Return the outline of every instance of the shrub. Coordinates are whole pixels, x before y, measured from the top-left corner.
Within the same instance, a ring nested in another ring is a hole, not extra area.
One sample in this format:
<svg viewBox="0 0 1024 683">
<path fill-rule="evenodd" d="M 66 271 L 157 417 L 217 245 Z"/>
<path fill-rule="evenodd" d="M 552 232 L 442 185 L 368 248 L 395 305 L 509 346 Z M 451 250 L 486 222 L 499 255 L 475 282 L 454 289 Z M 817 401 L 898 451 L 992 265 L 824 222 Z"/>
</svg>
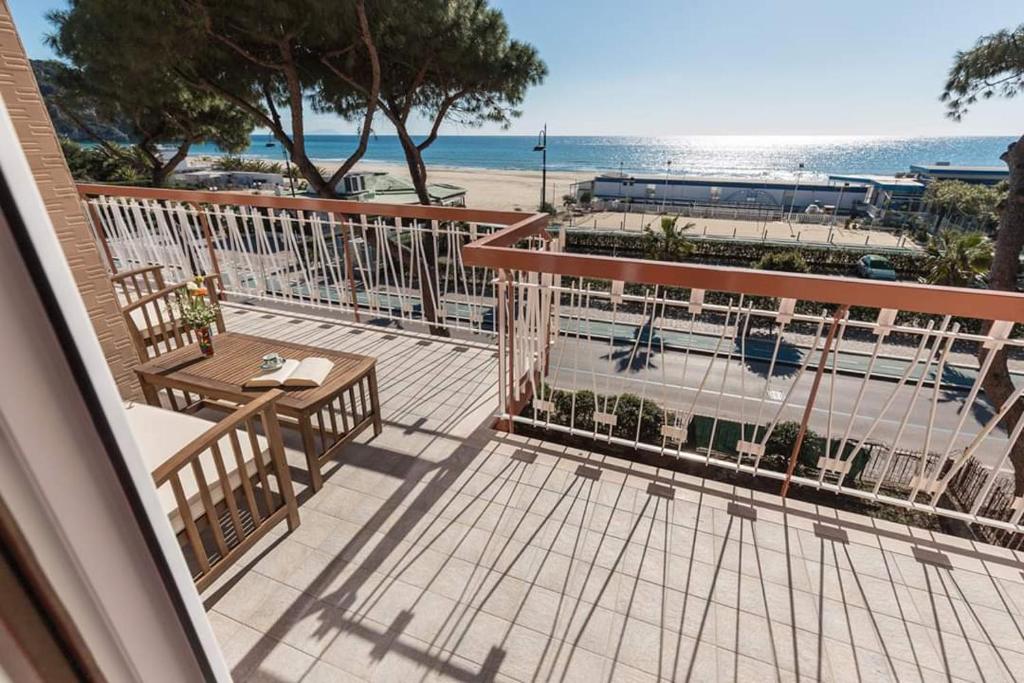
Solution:
<svg viewBox="0 0 1024 683">
<path fill-rule="evenodd" d="M 807 263 L 803 256 L 796 250 L 789 250 L 785 251 L 770 252 L 763 255 L 756 264 L 756 268 L 762 270 L 804 273 L 809 272 L 809 268 Z"/>
<path fill-rule="evenodd" d="M 637 430 L 639 425 L 639 441 L 654 444 L 660 443 L 664 413 L 661 407 L 651 399 L 644 400 L 633 394 L 626 393 L 620 396 L 615 411 L 617 423 L 613 432 L 614 436 L 632 441 L 637 437 Z"/>
<path fill-rule="evenodd" d="M 111 147 L 119 151 L 115 153 L 102 146 L 88 146 L 63 138 L 60 145 L 73 177 L 78 180 L 101 182 L 128 183 L 140 184 L 149 180 L 139 170 L 145 168 L 145 163 L 139 156 L 139 151 L 135 147 L 122 146 L 111 143 Z"/>
<path fill-rule="evenodd" d="M 588 390 L 574 391 L 554 391 L 556 414 L 555 420 L 558 424 L 569 426 L 573 411 L 573 402 L 575 398 L 575 419 L 572 425 L 577 429 L 591 432 L 594 428 L 593 415 L 596 403 L 594 392 Z"/>
<path fill-rule="evenodd" d="M 787 464 L 799 432 L 800 424 L 792 421 L 778 423 L 766 443 L 765 455 L 783 456 Z M 804 467 L 816 468 L 819 457 L 824 455 L 825 439 L 812 430 L 807 430 L 799 452 L 798 464 Z"/>
<path fill-rule="evenodd" d="M 283 173 L 284 169 L 281 163 L 277 162 L 272 162 L 261 159 L 252 159 L 231 155 L 226 155 L 217 158 L 212 162 L 211 167 L 216 170 L 233 172 Z"/>
</svg>

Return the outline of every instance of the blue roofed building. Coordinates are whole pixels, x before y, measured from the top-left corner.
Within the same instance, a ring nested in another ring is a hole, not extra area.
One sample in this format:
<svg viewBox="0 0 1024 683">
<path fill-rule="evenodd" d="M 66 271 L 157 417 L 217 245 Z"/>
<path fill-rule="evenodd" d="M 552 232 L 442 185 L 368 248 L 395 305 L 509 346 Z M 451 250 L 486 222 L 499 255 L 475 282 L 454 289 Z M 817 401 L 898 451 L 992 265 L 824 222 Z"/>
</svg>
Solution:
<svg viewBox="0 0 1024 683">
<path fill-rule="evenodd" d="M 938 162 L 934 164 L 912 164 L 909 171 L 926 184 L 935 180 L 955 180 L 970 183 L 990 185 L 996 184 L 1008 178 L 1009 172 L 1005 166 L 979 166 L 953 165 L 947 162 Z"/>
</svg>

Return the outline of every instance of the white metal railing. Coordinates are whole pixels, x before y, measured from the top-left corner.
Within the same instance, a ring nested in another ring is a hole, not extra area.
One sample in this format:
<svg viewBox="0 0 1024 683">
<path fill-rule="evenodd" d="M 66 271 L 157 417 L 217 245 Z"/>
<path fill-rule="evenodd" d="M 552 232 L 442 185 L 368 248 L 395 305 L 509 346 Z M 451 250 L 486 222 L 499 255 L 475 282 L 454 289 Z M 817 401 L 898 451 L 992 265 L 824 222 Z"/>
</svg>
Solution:
<svg viewBox="0 0 1024 683">
<path fill-rule="evenodd" d="M 496 336 L 499 352 L 499 415 L 508 422 L 776 480 L 784 480 L 797 424 L 809 428 L 791 482 L 802 486 L 984 525 L 986 533 L 1009 532 L 1018 544 L 1023 537 L 1024 499 L 1014 485 L 1012 446 L 1024 430 L 1024 420 L 1000 427 L 1006 412 L 1022 400 L 1020 389 L 996 412 L 980 389 L 996 355 L 975 361 L 980 348 L 1024 353 L 1008 322 L 997 321 L 984 336 L 979 321 L 952 317 L 973 311 L 976 298 L 990 320 L 1017 303 L 984 293 L 958 294 L 921 290 L 933 315 L 901 316 L 896 309 L 876 309 L 890 298 L 911 309 L 919 304 L 905 285 L 747 272 L 749 291 L 735 288 L 736 269 L 690 268 L 677 276 L 650 262 L 561 254 L 561 241 L 548 239 L 533 218 L 511 227 L 495 222 L 446 220 L 425 207 L 375 216 L 371 204 L 340 212 L 93 194 L 87 200 L 96 230 L 119 269 L 158 263 L 177 277 L 219 270 L 227 294 L 411 322 L 424 322 L 424 300 L 435 309 L 438 325 Z M 696 289 L 569 277 L 569 273 L 616 271 L 696 282 Z M 823 287 L 836 306 L 810 303 Z M 731 294 L 709 288 L 728 281 Z M 500 255 L 482 258 L 483 243 Z"/>
<path fill-rule="evenodd" d="M 1024 393 L 1024 382 L 998 413 L 986 401 L 980 387 L 996 355 L 990 352 L 980 366 L 974 358 L 978 348 L 1023 350 L 1024 340 L 1007 338 L 1011 325 L 998 322 L 987 336 L 967 331 L 968 322 L 946 315 L 913 323 L 898 321 L 898 311 L 885 308 L 869 319 L 819 308 L 795 300 L 633 286 L 621 282 L 568 280 L 558 285 L 552 275 L 532 273 L 506 285 L 520 309 L 510 331 L 500 319 L 515 353 L 502 355 L 502 373 L 517 379 L 526 401 L 506 403 L 505 418 L 519 424 L 783 481 L 795 430 L 810 399 L 814 403 L 793 484 L 981 524 L 993 530 L 1023 532 L 1024 498 L 1015 494 L 1011 448 L 1024 429 L 1024 418 L 1005 431 L 998 423 Z M 817 399 L 809 398 L 815 374 L 824 359 Z M 833 324 L 835 340 L 826 351 L 825 342 Z M 535 320 L 544 313 L 552 317 L 546 326 Z"/>
<path fill-rule="evenodd" d="M 787 206 L 767 205 L 744 206 L 740 205 L 722 205 L 649 201 L 632 200 L 628 202 L 611 198 L 602 198 L 591 201 L 591 210 L 632 213 L 679 215 L 685 217 L 764 222 L 788 222 L 806 224 L 824 224 L 834 222 L 845 222 L 847 217 L 845 213 L 835 217 L 830 212 L 808 213 L 801 211 L 794 211 L 791 217 Z"/>
<path fill-rule="evenodd" d="M 86 198 L 98 234 L 104 238 L 118 270 L 157 263 L 164 265 L 168 279 L 182 280 L 200 272 L 220 272 L 225 293 L 262 301 L 275 301 L 409 322 L 435 321 L 439 326 L 493 335 L 495 310 L 494 270 L 464 264 L 461 246 L 506 226 L 482 223 L 361 214 L 340 216 L 334 213 L 235 205 L 203 204 L 102 195 Z"/>
</svg>

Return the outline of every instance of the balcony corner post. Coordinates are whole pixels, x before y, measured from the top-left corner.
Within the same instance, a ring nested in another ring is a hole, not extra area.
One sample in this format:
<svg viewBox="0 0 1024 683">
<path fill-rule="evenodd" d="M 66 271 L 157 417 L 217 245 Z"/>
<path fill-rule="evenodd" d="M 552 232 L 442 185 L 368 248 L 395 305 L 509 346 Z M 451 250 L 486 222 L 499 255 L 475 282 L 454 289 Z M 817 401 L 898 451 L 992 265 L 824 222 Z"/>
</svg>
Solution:
<svg viewBox="0 0 1024 683">
<path fill-rule="evenodd" d="M 198 206 L 192 206 L 196 212 L 202 229 L 209 256 L 212 273 L 218 279 L 218 285 L 216 295 L 216 300 L 225 300 L 226 297 L 223 291 L 223 280 L 218 258 L 216 252 L 211 229 L 205 212 Z"/>
<path fill-rule="evenodd" d="M 838 307 L 833 316 L 833 320 L 822 349 L 815 375 L 805 406 L 799 430 L 793 445 L 784 481 L 780 493 L 781 498 L 786 498 L 808 425 L 822 377 L 824 373 L 839 324 L 848 312 L 849 306 L 844 304 Z"/>
</svg>

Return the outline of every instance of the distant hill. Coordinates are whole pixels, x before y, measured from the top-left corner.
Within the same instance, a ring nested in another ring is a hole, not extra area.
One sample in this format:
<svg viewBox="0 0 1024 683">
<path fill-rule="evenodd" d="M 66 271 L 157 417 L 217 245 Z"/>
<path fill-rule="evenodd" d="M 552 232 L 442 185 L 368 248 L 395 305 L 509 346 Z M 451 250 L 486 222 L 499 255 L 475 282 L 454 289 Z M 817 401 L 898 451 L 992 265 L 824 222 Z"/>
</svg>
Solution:
<svg viewBox="0 0 1024 683">
<path fill-rule="evenodd" d="M 62 113 L 53 103 L 53 99 L 59 88 L 56 82 L 55 73 L 61 66 L 60 62 L 53 60 L 30 60 L 36 79 L 45 102 L 50 117 L 57 132 L 58 136 L 78 141 L 87 141 L 91 139 L 88 135 Z M 130 141 L 129 136 L 118 126 L 97 121 L 92 114 L 83 117 L 83 122 L 92 130 L 108 140 L 125 143 Z"/>
</svg>

